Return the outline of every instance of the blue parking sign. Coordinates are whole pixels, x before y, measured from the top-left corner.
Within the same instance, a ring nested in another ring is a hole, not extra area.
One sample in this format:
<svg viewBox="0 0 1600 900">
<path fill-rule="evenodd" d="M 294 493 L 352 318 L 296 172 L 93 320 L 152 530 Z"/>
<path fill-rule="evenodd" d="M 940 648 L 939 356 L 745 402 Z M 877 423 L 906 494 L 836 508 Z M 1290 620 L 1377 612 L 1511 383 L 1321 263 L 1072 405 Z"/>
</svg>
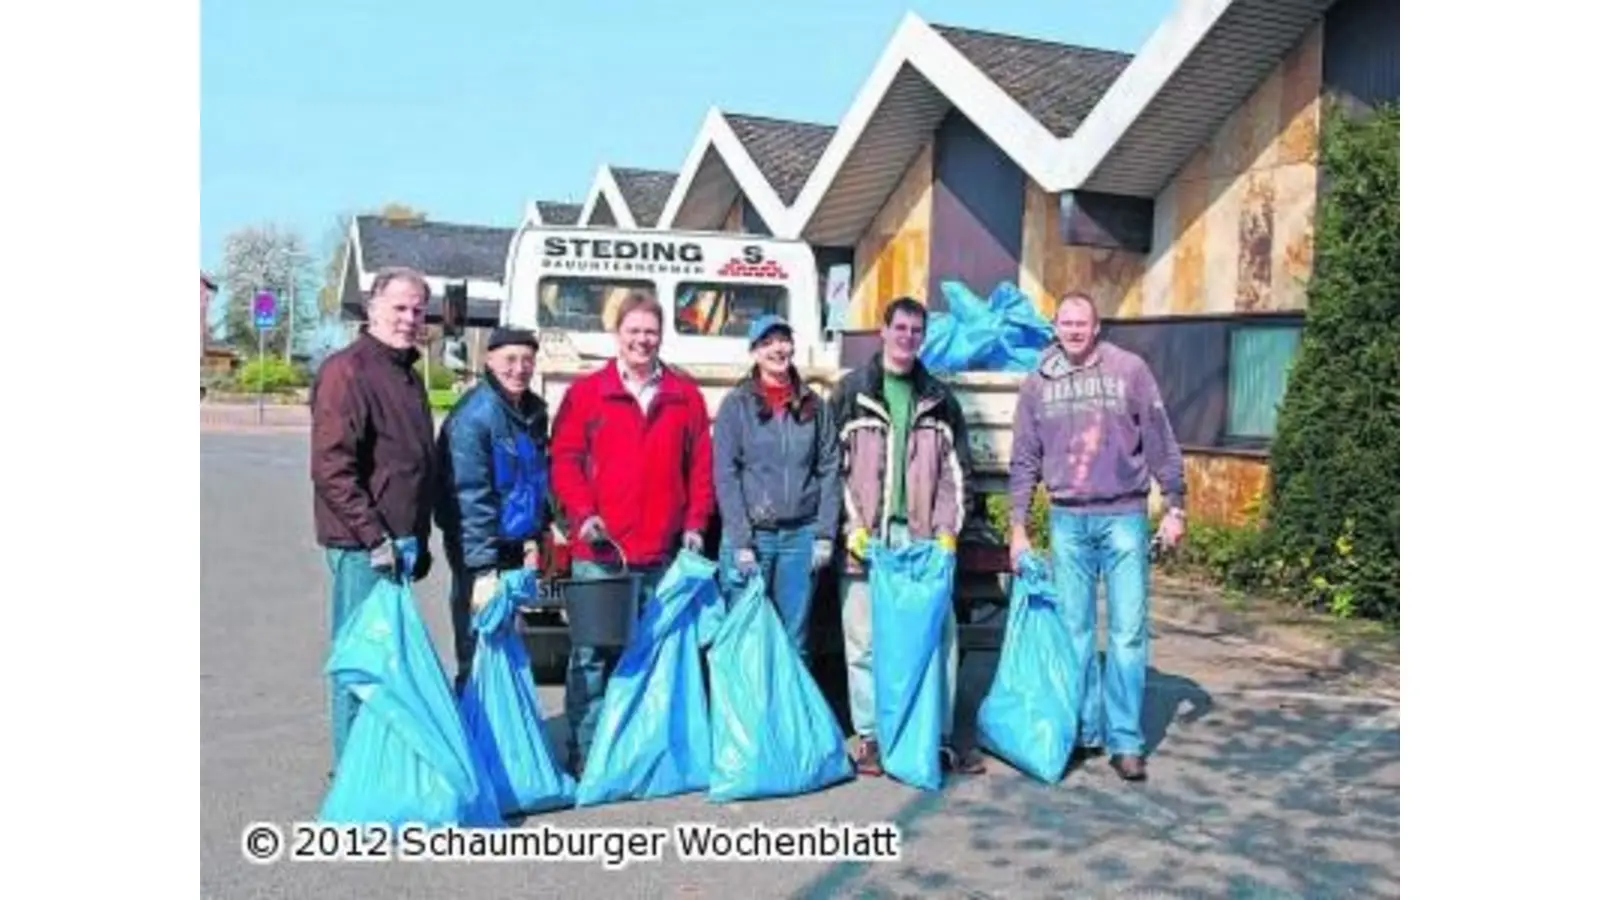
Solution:
<svg viewBox="0 0 1600 900">
<path fill-rule="evenodd" d="M 266 329 L 275 327 L 277 315 L 277 306 L 275 296 L 270 292 L 264 291 L 257 294 L 254 299 L 252 308 L 255 325 L 258 329 Z"/>
</svg>

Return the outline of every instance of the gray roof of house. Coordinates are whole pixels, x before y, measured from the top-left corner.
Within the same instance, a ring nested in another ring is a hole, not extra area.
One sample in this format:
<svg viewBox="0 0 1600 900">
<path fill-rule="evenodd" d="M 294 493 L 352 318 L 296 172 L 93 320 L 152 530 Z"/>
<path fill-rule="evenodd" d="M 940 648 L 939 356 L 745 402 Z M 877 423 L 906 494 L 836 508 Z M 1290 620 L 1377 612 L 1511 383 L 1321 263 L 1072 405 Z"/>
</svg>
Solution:
<svg viewBox="0 0 1600 900">
<path fill-rule="evenodd" d="M 675 185 L 677 173 L 663 171 L 613 167 L 611 171 L 618 188 L 637 224 L 642 227 L 653 227 L 658 220 Z"/>
<path fill-rule="evenodd" d="M 835 127 L 813 123 L 739 114 L 724 114 L 725 119 L 756 165 L 786 206 L 792 205 L 835 132 Z"/>
<path fill-rule="evenodd" d="M 1058 138 L 1071 135 L 1132 59 L 1132 54 L 1064 44 L 935 24 L 931 27 Z"/>
<path fill-rule="evenodd" d="M 564 226 L 577 224 L 580 218 L 583 204 L 557 201 L 542 201 L 536 201 L 537 208 L 543 224 Z"/>
<path fill-rule="evenodd" d="M 515 229 L 425 221 L 387 220 L 378 216 L 359 216 L 357 224 L 363 266 L 369 272 L 388 266 L 410 266 L 429 276 L 444 278 L 471 278 L 498 282 L 503 280 L 508 250 Z"/>
</svg>

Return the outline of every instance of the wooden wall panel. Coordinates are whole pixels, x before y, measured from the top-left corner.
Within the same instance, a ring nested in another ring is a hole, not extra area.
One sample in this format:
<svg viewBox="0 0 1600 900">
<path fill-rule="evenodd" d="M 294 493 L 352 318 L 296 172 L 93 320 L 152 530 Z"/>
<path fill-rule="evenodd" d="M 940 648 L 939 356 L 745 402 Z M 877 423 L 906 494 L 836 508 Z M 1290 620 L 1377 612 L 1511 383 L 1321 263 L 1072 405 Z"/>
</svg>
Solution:
<svg viewBox="0 0 1600 900">
<path fill-rule="evenodd" d="M 1267 487 L 1269 471 L 1266 459 L 1216 454 L 1186 453 L 1184 466 L 1187 492 L 1186 513 L 1190 521 L 1238 526 L 1246 523 L 1252 510 L 1257 509 Z"/>
<path fill-rule="evenodd" d="M 1060 295 L 1073 290 L 1084 291 L 1093 297 L 1102 317 L 1140 315 L 1145 258 L 1142 254 L 1099 247 L 1073 246 L 1061 242 L 1059 229 L 1060 207 L 1058 195 L 1048 193 L 1029 179 L 1024 207 L 1024 238 L 1018 285 L 1033 301 L 1043 315 L 1052 316 Z"/>
<path fill-rule="evenodd" d="M 851 303 L 852 317 L 851 328 L 877 328 L 888 303 L 898 296 L 909 296 L 928 303 L 930 234 L 932 213 L 932 194 L 933 154 L 931 141 L 919 154 L 856 248 L 855 264 L 856 282 Z"/>
<path fill-rule="evenodd" d="M 1198 149 L 1156 200 L 1155 242 L 1146 264 L 1141 303 L 1143 314 L 1214 313 L 1304 309 L 1305 285 L 1311 269 L 1320 110 L 1323 29 L 1320 23 L 1291 51 L 1205 145 Z"/>
</svg>

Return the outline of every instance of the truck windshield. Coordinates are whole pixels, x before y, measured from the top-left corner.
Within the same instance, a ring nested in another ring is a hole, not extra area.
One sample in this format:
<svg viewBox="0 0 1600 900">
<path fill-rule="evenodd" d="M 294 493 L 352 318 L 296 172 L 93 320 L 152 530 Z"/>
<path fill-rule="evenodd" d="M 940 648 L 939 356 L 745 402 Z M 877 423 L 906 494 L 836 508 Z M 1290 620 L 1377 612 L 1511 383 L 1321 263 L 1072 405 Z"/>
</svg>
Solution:
<svg viewBox="0 0 1600 900">
<path fill-rule="evenodd" d="M 546 277 L 539 282 L 539 316 L 541 326 L 580 332 L 604 332 L 614 328 L 618 304 L 631 292 L 637 291 L 654 298 L 656 294 L 655 285 L 648 281 L 594 279 L 578 277 Z"/>
<path fill-rule="evenodd" d="M 776 314 L 789 318 L 789 292 L 783 285 L 687 282 L 677 285 L 674 309 L 674 323 L 676 332 L 683 335 L 744 337 L 753 321 L 763 315 Z"/>
</svg>

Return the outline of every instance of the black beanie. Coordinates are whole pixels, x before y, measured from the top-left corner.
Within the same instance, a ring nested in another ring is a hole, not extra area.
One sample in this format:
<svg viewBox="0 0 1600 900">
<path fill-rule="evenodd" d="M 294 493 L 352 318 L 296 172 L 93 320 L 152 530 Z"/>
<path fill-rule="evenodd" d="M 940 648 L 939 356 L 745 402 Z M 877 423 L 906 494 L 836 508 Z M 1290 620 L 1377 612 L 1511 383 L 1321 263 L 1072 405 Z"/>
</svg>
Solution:
<svg viewBox="0 0 1600 900">
<path fill-rule="evenodd" d="M 536 335 L 531 331 L 523 329 L 501 328 L 495 328 L 490 334 L 487 344 L 487 350 L 492 351 L 502 346 L 515 345 L 527 346 L 537 351 L 539 344 Z"/>
</svg>

